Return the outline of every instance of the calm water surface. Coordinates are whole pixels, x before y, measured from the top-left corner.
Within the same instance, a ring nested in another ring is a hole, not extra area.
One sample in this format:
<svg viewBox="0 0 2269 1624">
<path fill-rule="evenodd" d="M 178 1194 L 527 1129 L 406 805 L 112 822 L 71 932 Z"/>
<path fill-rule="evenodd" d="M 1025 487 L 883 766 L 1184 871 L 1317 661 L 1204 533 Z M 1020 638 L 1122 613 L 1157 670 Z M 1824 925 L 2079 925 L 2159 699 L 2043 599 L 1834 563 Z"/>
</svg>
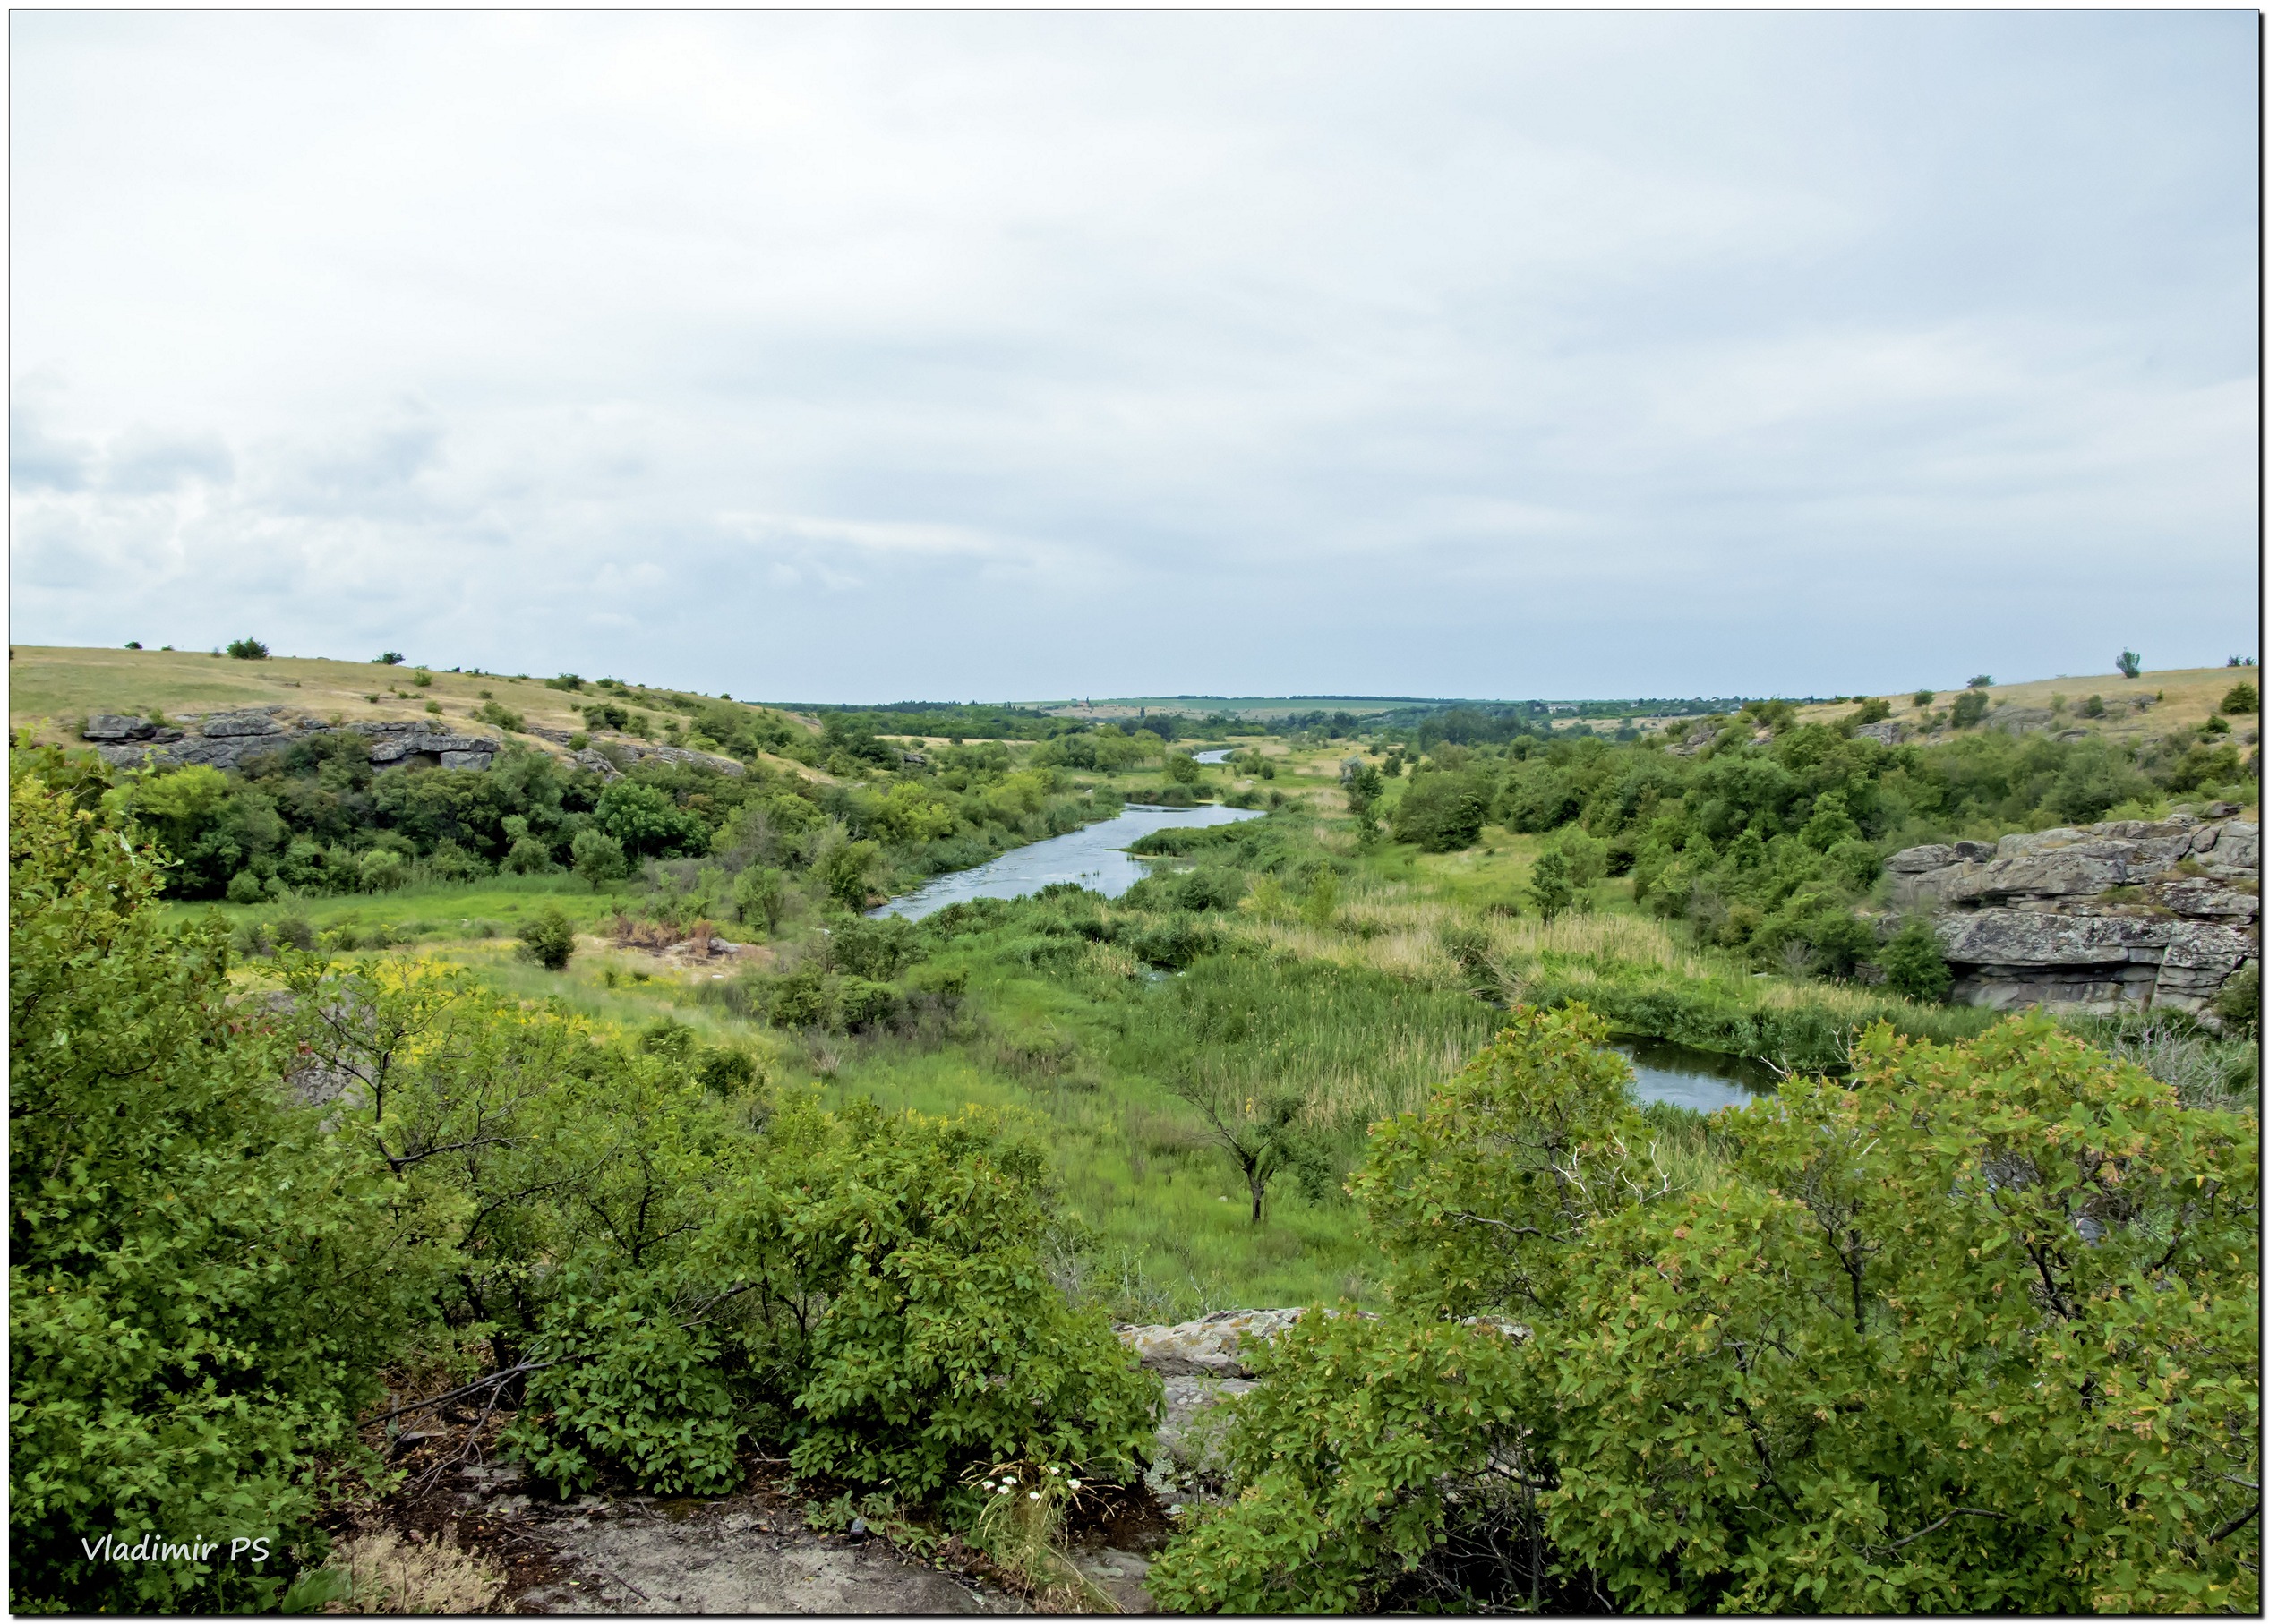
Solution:
<svg viewBox="0 0 2269 1624">
<path fill-rule="evenodd" d="M 871 911 L 872 916 L 919 919 L 956 902 L 988 897 L 1008 899 L 1031 894 L 1051 884 L 1067 882 L 1115 897 L 1151 872 L 1144 860 L 1129 856 L 1123 849 L 1155 829 L 1215 825 L 1263 816 L 1259 810 L 1212 806 L 1176 808 L 1134 805 L 1114 818 L 1007 852 L 978 868 L 944 876 Z M 1769 1070 L 1756 1063 L 1644 1037 L 1623 1037 L 1611 1045 L 1631 1063 L 1640 1100 L 1661 1100 L 1706 1113 L 1771 1093 L 1777 1081 Z M 1201 752 L 1200 761 L 1219 761 L 1227 750 Z"/>
<path fill-rule="evenodd" d="M 1623 1037 L 1612 1045 L 1632 1066 L 1638 1096 L 1642 1101 L 1660 1100 L 1708 1114 L 1727 1106 L 1743 1105 L 1775 1090 L 1777 1080 L 1769 1069 L 1754 1061 L 1690 1048 L 1675 1043 L 1643 1037 Z"/>
<path fill-rule="evenodd" d="M 1194 760 L 1202 765 L 1215 765 L 1224 762 L 1232 752 L 1229 748 L 1203 750 L 1194 754 Z"/>
<path fill-rule="evenodd" d="M 988 897 L 1008 899 L 1032 894 L 1051 884 L 1069 882 L 1115 898 L 1151 871 L 1143 860 L 1129 856 L 1123 849 L 1149 833 L 1163 828 L 1212 825 L 1262 816 L 1261 810 L 1208 806 L 1178 808 L 1130 805 L 1117 817 L 1009 851 L 977 868 L 941 876 L 870 911 L 870 917 L 900 916 L 916 919 L 956 902 Z"/>
</svg>

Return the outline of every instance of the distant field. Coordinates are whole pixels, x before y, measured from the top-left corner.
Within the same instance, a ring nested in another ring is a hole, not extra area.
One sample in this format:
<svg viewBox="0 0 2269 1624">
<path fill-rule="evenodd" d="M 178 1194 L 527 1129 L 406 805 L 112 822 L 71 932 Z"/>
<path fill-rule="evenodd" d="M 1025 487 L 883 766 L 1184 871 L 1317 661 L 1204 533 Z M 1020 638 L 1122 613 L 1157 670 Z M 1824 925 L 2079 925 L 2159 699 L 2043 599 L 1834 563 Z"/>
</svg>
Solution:
<svg viewBox="0 0 2269 1624">
<path fill-rule="evenodd" d="M 1268 719 L 1312 711 L 1345 711 L 1357 717 L 1417 706 L 1447 707 L 1461 704 L 1494 704 L 1503 702 L 1391 697 L 1326 696 L 1220 697 L 1185 695 L 1116 697 L 1097 701 L 1056 699 L 1016 702 L 1019 705 L 1056 715 L 1104 721 L 1136 716 L 1143 713 L 1200 716 L 1223 714 L 1254 719 Z"/>
</svg>

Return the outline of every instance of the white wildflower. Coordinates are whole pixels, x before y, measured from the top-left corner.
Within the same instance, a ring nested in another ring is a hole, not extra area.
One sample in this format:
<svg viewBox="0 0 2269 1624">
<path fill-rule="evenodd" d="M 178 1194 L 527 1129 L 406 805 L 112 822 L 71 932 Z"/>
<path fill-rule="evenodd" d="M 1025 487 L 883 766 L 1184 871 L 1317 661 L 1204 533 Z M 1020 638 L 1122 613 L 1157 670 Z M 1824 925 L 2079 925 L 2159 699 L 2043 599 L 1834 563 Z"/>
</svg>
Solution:
<svg viewBox="0 0 2269 1624">
<path fill-rule="evenodd" d="M 1037 1491 L 1028 1492 L 1028 1499 L 1035 1500 L 1040 1499 L 1041 1494 Z"/>
</svg>

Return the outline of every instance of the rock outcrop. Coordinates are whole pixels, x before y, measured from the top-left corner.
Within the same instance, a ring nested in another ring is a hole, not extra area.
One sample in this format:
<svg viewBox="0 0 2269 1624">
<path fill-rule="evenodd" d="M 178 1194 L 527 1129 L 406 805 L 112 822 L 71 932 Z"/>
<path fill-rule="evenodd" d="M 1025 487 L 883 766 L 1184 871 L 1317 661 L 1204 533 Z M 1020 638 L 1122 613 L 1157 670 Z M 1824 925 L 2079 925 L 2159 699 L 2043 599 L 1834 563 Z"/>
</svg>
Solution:
<svg viewBox="0 0 2269 1624">
<path fill-rule="evenodd" d="M 1941 947 L 1956 975 L 1955 997 L 2000 1009 L 2043 1002 L 2162 1004 L 2202 1013 L 2239 967 L 2260 957 L 2259 825 L 2231 816 L 2238 808 L 2216 802 L 2203 818 L 2181 813 L 2156 822 L 2127 820 L 2006 836 L 1995 843 L 1966 842 L 1909 848 L 1887 859 L 1895 904 L 1904 911 L 1932 911 Z"/>
<path fill-rule="evenodd" d="M 311 737 L 344 732 L 364 737 L 372 765 L 384 769 L 420 759 L 447 769 L 485 770 L 501 746 L 494 738 L 451 732 L 441 723 L 424 721 L 373 721 L 336 723 L 276 705 L 180 716 L 176 727 L 141 716 L 101 715 L 89 717 L 81 733 L 107 762 L 120 767 L 201 765 L 227 770 L 259 756 L 281 752 Z"/>
</svg>

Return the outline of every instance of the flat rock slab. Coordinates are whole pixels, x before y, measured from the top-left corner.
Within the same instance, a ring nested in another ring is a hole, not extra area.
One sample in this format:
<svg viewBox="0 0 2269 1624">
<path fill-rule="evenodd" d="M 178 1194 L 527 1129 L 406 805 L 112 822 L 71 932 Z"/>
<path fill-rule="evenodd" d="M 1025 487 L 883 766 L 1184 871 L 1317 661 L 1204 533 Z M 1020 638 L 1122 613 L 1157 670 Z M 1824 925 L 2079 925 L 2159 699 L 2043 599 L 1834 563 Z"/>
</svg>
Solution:
<svg viewBox="0 0 2269 1624">
<path fill-rule="evenodd" d="M 543 1546 L 572 1577 L 523 1593 L 516 1601 L 520 1612 L 612 1614 L 983 1614 L 1028 1611 L 1020 1600 L 903 1558 L 880 1541 L 823 1536 L 811 1533 L 793 1513 L 737 1498 L 710 1504 L 623 1504 L 580 1515 L 532 1519 L 523 1525 L 523 1537 Z"/>
</svg>

